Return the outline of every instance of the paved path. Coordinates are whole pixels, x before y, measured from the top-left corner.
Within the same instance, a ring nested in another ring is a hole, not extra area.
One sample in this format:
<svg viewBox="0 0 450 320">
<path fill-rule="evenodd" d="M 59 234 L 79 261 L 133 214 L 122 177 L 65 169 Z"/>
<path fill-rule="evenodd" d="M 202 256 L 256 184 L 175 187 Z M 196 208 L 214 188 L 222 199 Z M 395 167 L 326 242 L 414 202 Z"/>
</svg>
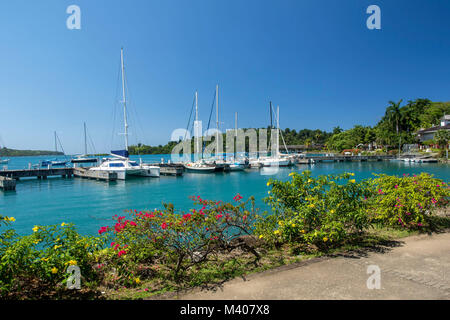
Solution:
<svg viewBox="0 0 450 320">
<path fill-rule="evenodd" d="M 296 265 L 283 267 L 262 273 L 248 276 L 244 281 L 241 277 L 228 282 L 214 292 L 197 289 L 179 296 L 179 299 L 207 300 L 212 299 L 275 299 L 286 300 L 311 299 L 450 299 L 450 232 L 431 236 L 425 235 L 411 237 L 400 240 L 400 246 L 394 247 L 384 253 L 369 253 L 364 256 L 340 256 L 335 258 L 317 259 Z M 367 281 L 370 275 L 366 272 L 369 265 L 378 265 L 381 272 L 381 289 L 367 289 Z"/>
</svg>

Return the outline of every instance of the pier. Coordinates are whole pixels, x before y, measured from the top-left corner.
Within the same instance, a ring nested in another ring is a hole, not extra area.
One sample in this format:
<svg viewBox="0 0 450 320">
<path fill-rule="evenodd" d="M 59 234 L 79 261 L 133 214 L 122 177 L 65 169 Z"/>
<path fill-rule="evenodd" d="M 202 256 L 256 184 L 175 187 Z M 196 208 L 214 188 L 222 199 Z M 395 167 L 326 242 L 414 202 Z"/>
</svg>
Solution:
<svg viewBox="0 0 450 320">
<path fill-rule="evenodd" d="M 38 179 L 46 179 L 50 176 L 60 176 L 64 178 L 71 178 L 73 175 L 73 168 L 40 168 L 36 169 L 31 169 L 9 170 L 0 170 L 0 176 L 18 180 L 22 178 L 26 178 L 35 177 Z"/>
<path fill-rule="evenodd" d="M 16 180 L 8 177 L 0 176 L 0 188 L 4 190 L 5 191 L 11 190 L 15 190 L 16 186 Z"/>
<path fill-rule="evenodd" d="M 380 161 L 394 159 L 394 155 L 372 155 L 368 156 L 358 155 L 329 155 L 325 156 L 316 156 L 304 158 L 299 159 L 297 163 L 299 164 L 303 164 L 323 162 L 336 162 L 367 161 Z"/>
</svg>

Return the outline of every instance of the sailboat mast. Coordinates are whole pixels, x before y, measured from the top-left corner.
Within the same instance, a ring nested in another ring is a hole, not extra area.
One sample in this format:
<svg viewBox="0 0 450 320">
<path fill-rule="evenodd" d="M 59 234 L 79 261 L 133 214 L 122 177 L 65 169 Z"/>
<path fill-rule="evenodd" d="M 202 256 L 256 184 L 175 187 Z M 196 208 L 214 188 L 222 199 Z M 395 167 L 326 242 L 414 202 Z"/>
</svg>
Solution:
<svg viewBox="0 0 450 320">
<path fill-rule="evenodd" d="M 280 132 L 279 123 L 279 106 L 277 106 L 277 135 L 276 152 L 277 158 L 279 158 L 279 136 Z"/>
<path fill-rule="evenodd" d="M 201 151 L 200 150 L 199 142 L 200 142 L 199 138 L 198 117 L 198 93 L 196 90 L 195 95 L 195 118 L 196 116 L 195 124 L 195 128 L 196 148 L 197 152 Z"/>
<path fill-rule="evenodd" d="M 123 100 L 123 104 L 124 110 L 123 108 L 124 116 L 124 123 L 125 133 L 124 131 L 125 139 L 125 148 L 128 152 L 128 132 L 127 113 L 126 101 L 125 84 L 125 76 L 124 63 L 123 48 L 121 48 L 121 62 L 122 78 L 122 82 Z"/>
<path fill-rule="evenodd" d="M 216 136 L 216 159 L 219 152 L 219 98 L 218 85 L 216 85 L 216 129 L 217 127 Z"/>
<path fill-rule="evenodd" d="M 235 137 L 237 137 L 237 129 L 238 121 L 237 123 L 238 119 L 238 114 L 239 113 L 235 112 Z"/>
<path fill-rule="evenodd" d="M 84 148 L 85 146 L 84 151 L 85 151 L 84 154 L 87 155 L 87 146 L 86 131 L 86 124 L 84 121 Z"/>
<path fill-rule="evenodd" d="M 54 135 L 55 145 L 55 152 L 59 151 L 57 149 L 57 138 L 56 131 L 54 131 Z"/>
</svg>

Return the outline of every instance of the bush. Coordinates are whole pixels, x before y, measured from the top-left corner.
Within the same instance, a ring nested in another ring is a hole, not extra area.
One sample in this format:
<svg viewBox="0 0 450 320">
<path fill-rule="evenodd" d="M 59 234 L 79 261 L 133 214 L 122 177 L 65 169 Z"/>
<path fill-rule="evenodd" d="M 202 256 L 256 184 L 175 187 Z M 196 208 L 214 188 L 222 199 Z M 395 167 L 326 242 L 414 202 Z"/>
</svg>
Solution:
<svg viewBox="0 0 450 320">
<path fill-rule="evenodd" d="M 293 180 L 285 182 L 271 180 L 267 183 L 271 188 L 269 195 L 265 200 L 271 207 L 273 212 L 259 220 L 255 227 L 260 237 L 273 244 L 278 245 L 284 242 L 297 242 L 316 245 L 320 248 L 324 248 L 341 243 L 348 234 L 364 230 L 369 224 L 366 213 L 366 200 L 370 193 L 367 182 L 357 182 L 351 178 L 354 174 L 348 173 L 336 175 L 321 176 L 317 178 L 313 178 L 310 171 L 305 171 L 300 174 L 294 172 L 290 174 Z"/>
<path fill-rule="evenodd" d="M 65 285 L 69 275 L 66 271 L 70 265 L 77 265 L 81 272 L 81 280 L 86 288 L 97 277 L 92 267 L 92 259 L 93 253 L 102 243 L 102 237 L 84 237 L 79 235 L 72 224 L 63 224 L 45 227 L 35 226 L 32 234 L 25 236 L 19 236 L 11 229 L 7 230 L 0 234 L 0 292 L 2 296 L 18 297 L 37 296 L 45 296 L 51 292 L 59 294 L 67 289 Z M 9 225 L 13 218 L 2 217 L 1 221 L 5 224 Z"/>
<path fill-rule="evenodd" d="M 171 204 L 165 204 L 165 210 L 131 212 L 132 216 L 128 221 L 124 216 L 115 218 L 116 223 L 113 228 L 108 226 L 100 228 L 99 233 L 107 233 L 111 241 L 110 258 L 108 265 L 116 270 L 117 274 L 115 279 L 117 283 L 129 285 L 140 283 L 141 279 L 154 277 L 157 273 L 163 278 L 174 280 L 178 283 L 188 280 L 192 282 L 197 275 L 195 270 L 213 261 L 218 265 L 225 265 L 229 259 L 226 254 L 236 249 L 242 249 L 247 252 L 251 252 L 258 260 L 259 254 L 241 238 L 245 235 L 251 235 L 256 214 L 253 198 L 241 203 L 242 197 L 238 195 L 234 198 L 237 204 L 218 202 L 200 199 L 200 196 L 193 198 L 195 205 L 202 205 L 201 209 L 192 209 L 187 213 L 183 212 L 177 213 Z M 245 209 L 251 201 L 251 209 Z M 144 272 L 145 266 L 153 266 Z"/>
<path fill-rule="evenodd" d="M 372 181 L 373 187 L 373 194 L 368 205 L 368 212 L 370 217 L 373 222 L 384 226 L 397 227 L 412 229 L 428 229 L 431 227 L 430 222 L 430 217 L 436 208 L 447 205 L 450 194 L 448 186 L 442 180 L 436 179 L 426 173 L 411 176 L 407 175 L 400 177 L 384 175 L 379 175 Z"/>
</svg>

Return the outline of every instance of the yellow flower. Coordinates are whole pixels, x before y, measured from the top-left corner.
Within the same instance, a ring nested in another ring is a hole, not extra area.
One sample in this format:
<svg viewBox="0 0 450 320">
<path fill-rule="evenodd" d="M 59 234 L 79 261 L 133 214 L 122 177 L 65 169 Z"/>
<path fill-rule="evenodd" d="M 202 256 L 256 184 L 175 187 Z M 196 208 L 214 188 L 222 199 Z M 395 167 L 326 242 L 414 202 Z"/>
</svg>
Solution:
<svg viewBox="0 0 450 320">
<path fill-rule="evenodd" d="M 270 186 L 272 182 L 270 181 L 268 181 L 266 185 L 269 186 Z"/>
<path fill-rule="evenodd" d="M 310 179 L 309 178 L 307 182 L 310 183 L 313 181 Z"/>
<path fill-rule="evenodd" d="M 37 226 L 35 226 L 32 228 L 33 232 L 37 232 L 39 229 L 39 227 Z"/>
<path fill-rule="evenodd" d="M 47 262 L 49 259 L 50 258 L 41 258 L 41 260 Z"/>
<path fill-rule="evenodd" d="M 354 173 L 350 173 L 350 176 L 354 176 L 355 174 Z"/>
<path fill-rule="evenodd" d="M 6 217 L 5 219 L 8 221 L 10 221 L 14 222 L 15 220 L 15 218 L 13 217 Z"/>
<path fill-rule="evenodd" d="M 38 244 L 41 240 L 42 239 L 38 239 L 34 241 L 34 244 Z"/>
<path fill-rule="evenodd" d="M 278 224 L 281 226 L 283 226 L 284 222 L 283 221 L 279 221 Z"/>
<path fill-rule="evenodd" d="M 296 227 L 296 224 L 295 225 L 294 223 L 290 225 L 294 228 Z"/>
<path fill-rule="evenodd" d="M 325 236 L 323 239 L 324 242 L 327 242 L 328 240 L 327 236 L 326 238 Z"/>
<path fill-rule="evenodd" d="M 333 209 L 329 211 L 331 212 L 329 213 L 334 214 L 335 212 L 335 210 Z"/>
<path fill-rule="evenodd" d="M 276 235 L 280 234 L 280 231 L 279 230 L 275 230 L 274 233 Z"/>
<path fill-rule="evenodd" d="M 351 183 L 355 183 L 356 182 L 355 179 L 352 179 L 348 181 Z"/>
<path fill-rule="evenodd" d="M 305 233 L 305 230 L 303 229 L 302 228 L 301 233 Z"/>
<path fill-rule="evenodd" d="M 141 282 L 141 281 L 139 277 L 134 279 L 137 285 L 138 284 Z"/>
<path fill-rule="evenodd" d="M 72 265 L 77 265 L 77 261 L 75 260 L 71 260 L 65 263 L 67 266 L 67 264 Z"/>
<path fill-rule="evenodd" d="M 61 224 L 62 227 L 69 225 L 63 222 Z"/>
<path fill-rule="evenodd" d="M 264 236 L 263 235 L 259 235 L 259 239 L 262 239 Z"/>
<path fill-rule="evenodd" d="M 55 245 L 54 248 L 56 250 L 61 247 L 63 246 L 61 245 Z"/>
<path fill-rule="evenodd" d="M 294 172 L 292 172 L 288 175 L 291 176 L 292 176 L 296 173 Z"/>
<path fill-rule="evenodd" d="M 89 244 L 85 244 L 84 248 L 85 247 L 86 250 L 89 246 Z"/>
<path fill-rule="evenodd" d="M 308 207 L 313 208 L 316 206 L 313 204 L 309 204 Z"/>
<path fill-rule="evenodd" d="M 59 271 L 58 270 L 56 267 L 53 267 L 51 270 L 52 273 L 55 274 Z"/>
</svg>

